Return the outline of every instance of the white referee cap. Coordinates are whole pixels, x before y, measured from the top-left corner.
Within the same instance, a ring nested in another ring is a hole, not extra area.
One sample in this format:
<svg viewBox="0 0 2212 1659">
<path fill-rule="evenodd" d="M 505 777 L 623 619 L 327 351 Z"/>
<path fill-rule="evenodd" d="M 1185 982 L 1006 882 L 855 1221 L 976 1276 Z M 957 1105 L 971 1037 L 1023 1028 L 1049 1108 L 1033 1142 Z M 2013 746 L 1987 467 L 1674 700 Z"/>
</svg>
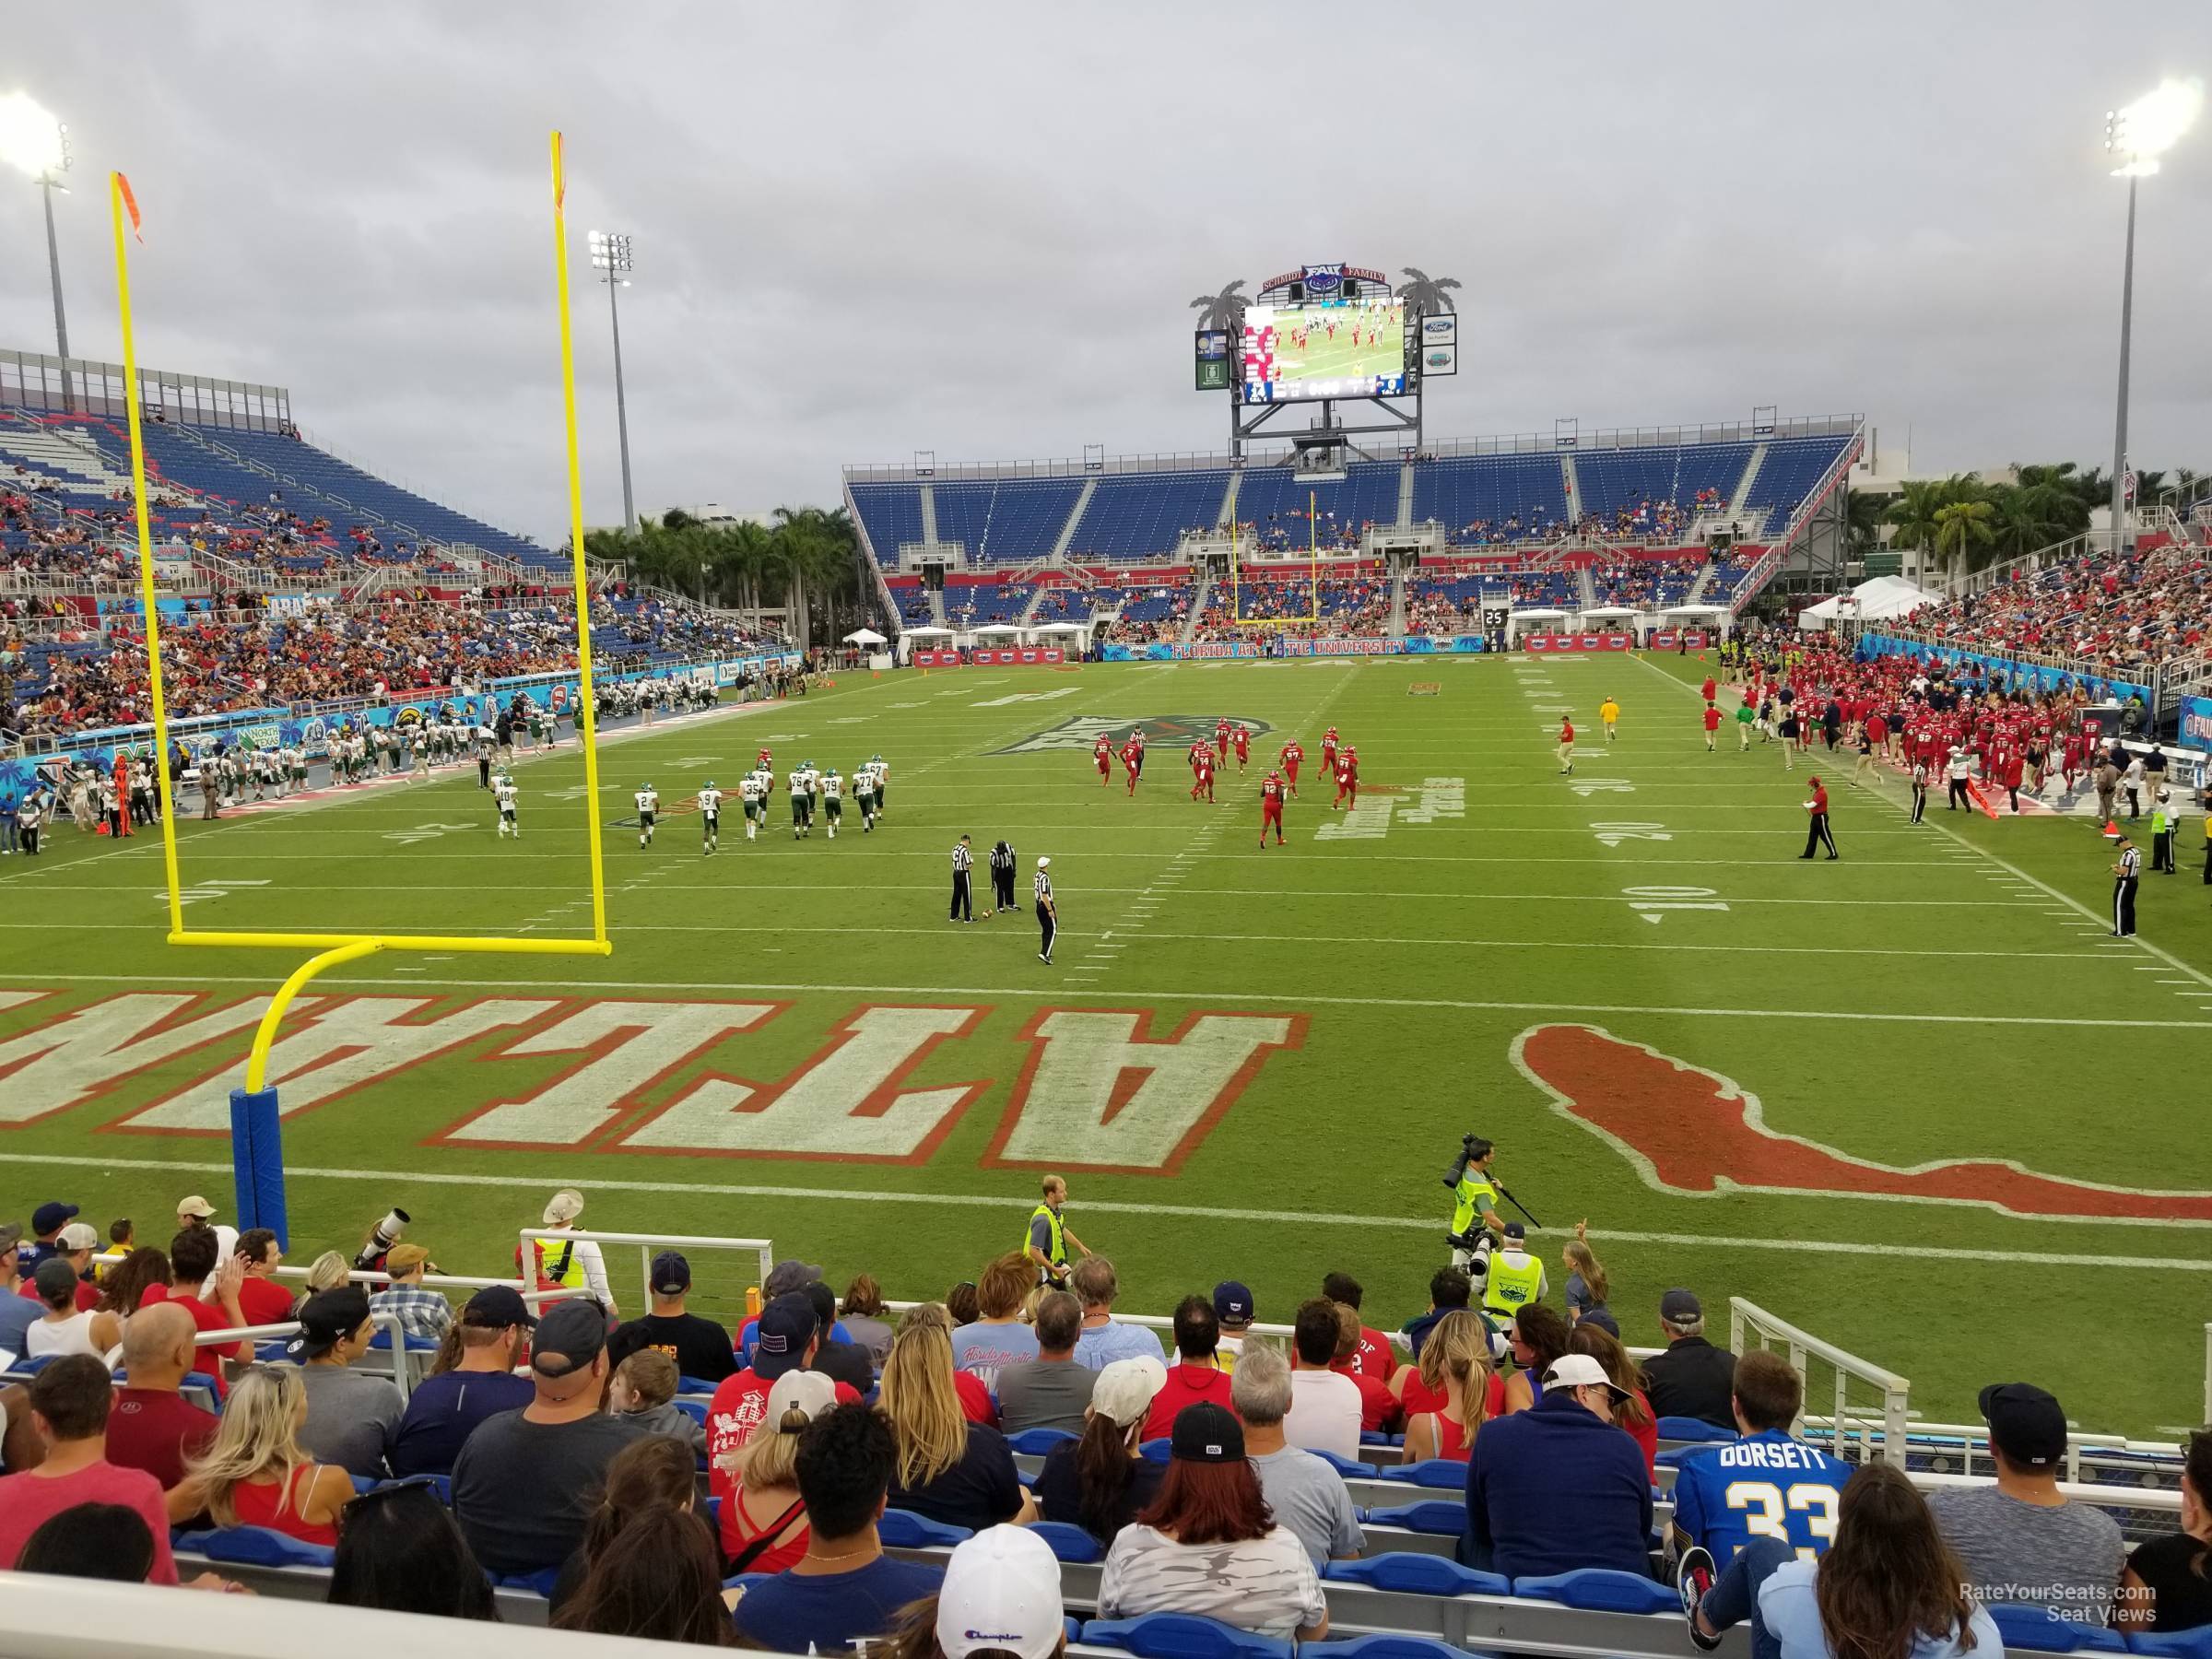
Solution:
<svg viewBox="0 0 2212 1659">
<path fill-rule="evenodd" d="M 1050 856 L 1041 856 L 1037 861 L 1037 867 L 1041 869 L 1049 867 L 1052 862 Z"/>
</svg>

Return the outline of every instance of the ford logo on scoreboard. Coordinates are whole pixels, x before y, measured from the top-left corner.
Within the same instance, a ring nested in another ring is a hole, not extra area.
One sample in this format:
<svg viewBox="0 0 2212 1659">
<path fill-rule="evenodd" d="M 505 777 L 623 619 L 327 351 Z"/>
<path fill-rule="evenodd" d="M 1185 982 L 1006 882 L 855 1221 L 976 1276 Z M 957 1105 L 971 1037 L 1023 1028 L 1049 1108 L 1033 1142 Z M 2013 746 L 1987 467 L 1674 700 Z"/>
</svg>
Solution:
<svg viewBox="0 0 2212 1659">
<path fill-rule="evenodd" d="M 1302 266 L 1302 279 L 1308 298 L 1332 299 L 1341 291 L 1343 280 L 1343 268 L 1341 265 Z"/>
<path fill-rule="evenodd" d="M 1430 377 L 1456 375 L 1456 347 L 1452 345 L 1424 347 L 1421 355 L 1421 361 L 1424 372 Z"/>
<path fill-rule="evenodd" d="M 1456 344 L 1456 315 L 1452 313 L 1427 315 L 1422 318 L 1420 325 L 1420 338 L 1424 346 L 1452 346 Z"/>
</svg>

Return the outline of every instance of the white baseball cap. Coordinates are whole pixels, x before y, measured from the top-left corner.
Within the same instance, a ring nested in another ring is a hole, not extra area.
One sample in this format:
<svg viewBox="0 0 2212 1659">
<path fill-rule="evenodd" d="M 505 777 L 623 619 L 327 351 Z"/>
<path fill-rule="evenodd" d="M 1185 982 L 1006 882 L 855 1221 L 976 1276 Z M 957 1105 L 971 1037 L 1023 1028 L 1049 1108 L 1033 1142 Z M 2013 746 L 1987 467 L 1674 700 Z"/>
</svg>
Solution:
<svg viewBox="0 0 2212 1659">
<path fill-rule="evenodd" d="M 794 1369 L 776 1379 L 771 1389 L 761 1427 L 779 1430 L 787 1412 L 794 1410 L 803 1411 L 810 1423 L 835 1405 L 835 1381 L 825 1373 Z"/>
<path fill-rule="evenodd" d="M 1544 1381 L 1546 1388 L 1568 1388 L 1594 1385 L 1607 1388 L 1617 1399 L 1627 1399 L 1629 1394 L 1613 1382 L 1596 1359 L 1589 1355 L 1569 1354 L 1553 1362 L 1546 1373 Z"/>
<path fill-rule="evenodd" d="M 1041 869 L 1049 867 L 1052 861 L 1049 856 L 1041 856 L 1037 861 L 1037 867 Z"/>
<path fill-rule="evenodd" d="M 1139 1355 L 1113 1361 L 1100 1370 L 1092 1391 L 1091 1408 L 1124 1429 L 1141 1419 L 1167 1381 L 1165 1364 L 1156 1356 Z"/>
<path fill-rule="evenodd" d="M 1021 1659 L 1049 1659 L 1060 1647 L 1065 1632 L 1060 1566 L 1048 1543 L 1025 1527 L 1001 1524 L 987 1529 L 956 1546 L 946 1568 L 938 1597 L 935 1628 L 936 1641 L 947 1659 L 959 1659 L 981 1650 L 1006 1651 Z"/>
</svg>

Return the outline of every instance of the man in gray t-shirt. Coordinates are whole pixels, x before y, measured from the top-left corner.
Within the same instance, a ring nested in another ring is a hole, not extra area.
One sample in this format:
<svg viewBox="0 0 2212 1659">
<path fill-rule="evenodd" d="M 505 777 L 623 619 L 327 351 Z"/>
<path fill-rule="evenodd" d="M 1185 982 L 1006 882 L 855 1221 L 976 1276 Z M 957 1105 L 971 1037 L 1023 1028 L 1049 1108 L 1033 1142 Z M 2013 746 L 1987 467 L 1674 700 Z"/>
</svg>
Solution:
<svg viewBox="0 0 2212 1659">
<path fill-rule="evenodd" d="M 299 1436 L 301 1446 L 317 1461 L 343 1466 L 349 1474 L 381 1479 L 389 1475 L 385 1455 L 406 1410 L 395 1385 L 388 1379 L 347 1369 L 366 1351 L 376 1328 L 370 1322 L 367 1296 L 358 1287 L 347 1286 L 311 1297 L 299 1314 L 301 1331 L 287 1344 L 286 1358 L 300 1366 L 307 1394 L 307 1416 Z"/>
<path fill-rule="evenodd" d="M 995 1378 L 1003 1431 L 1012 1435 L 1032 1428 L 1060 1429 L 1080 1435 L 1098 1372 L 1076 1360 L 1075 1352 L 1083 1312 L 1078 1300 L 1065 1291 L 1052 1291 L 1038 1300 L 1034 1329 L 1039 1353 L 1037 1359 L 1005 1367 Z"/>
<path fill-rule="evenodd" d="M 1959 1556 L 1967 1579 L 1984 1604 L 2035 1607 L 2065 1618 L 2100 1627 L 2105 1623 L 2124 1561 L 2124 1547 L 2119 1524 L 2100 1511 L 2068 1500 L 2057 1490 L 2067 1446 L 2067 1425 L 2060 1404 L 2048 1393 L 2025 1382 L 1987 1386 L 1980 1396 L 1998 1473 L 1995 1486 L 1942 1489 L 1929 1495 L 1929 1506 L 1947 1544 Z"/>
<path fill-rule="evenodd" d="M 1366 1543 L 1344 1482 L 1335 1468 L 1313 1453 L 1287 1444 L 1283 1425 L 1292 1399 L 1290 1367 L 1277 1349 L 1247 1345 L 1231 1378 L 1232 1401 L 1244 1425 L 1246 1455 L 1260 1477 L 1264 1495 L 1277 1523 L 1297 1535 L 1318 1570 L 1331 1559 L 1353 1559 L 1362 1554 Z"/>
</svg>

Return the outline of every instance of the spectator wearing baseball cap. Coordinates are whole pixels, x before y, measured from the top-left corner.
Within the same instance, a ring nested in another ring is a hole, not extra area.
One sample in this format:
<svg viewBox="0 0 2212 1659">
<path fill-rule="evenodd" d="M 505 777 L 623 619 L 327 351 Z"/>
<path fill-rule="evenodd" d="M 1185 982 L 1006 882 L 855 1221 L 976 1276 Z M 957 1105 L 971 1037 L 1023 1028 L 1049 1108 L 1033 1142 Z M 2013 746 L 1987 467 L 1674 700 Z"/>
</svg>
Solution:
<svg viewBox="0 0 2212 1659">
<path fill-rule="evenodd" d="M 286 1342 L 285 1359 L 301 1367 L 308 1402 L 307 1417 L 300 1430 L 300 1442 L 316 1460 L 342 1466 L 351 1475 L 381 1480 L 389 1473 L 387 1452 L 406 1411 L 395 1385 L 386 1378 L 350 1368 L 367 1350 L 375 1333 L 365 1291 L 349 1285 L 312 1295 L 299 1312 L 300 1333 Z"/>
<path fill-rule="evenodd" d="M 1466 1488 L 1468 1564 L 1511 1577 L 1541 1576 L 1585 1568 L 1605 1568 L 1649 1576 L 1648 1539 L 1653 1511 L 1649 1475 L 1637 1442 L 1615 1424 L 1614 1413 L 1630 1394 L 1613 1382 L 1597 1359 L 1569 1353 L 1552 1361 L 1542 1379 L 1542 1394 L 1529 1409 L 1484 1423 L 1470 1454 Z"/>
<path fill-rule="evenodd" d="M 1687 1288 L 1667 1289 L 1660 1301 L 1659 1321 L 1669 1346 L 1643 1364 L 1647 1395 L 1653 1414 L 1661 1418 L 1675 1416 L 1694 1418 L 1724 1430 L 1734 1430 L 1733 1389 L 1735 1357 L 1725 1349 L 1716 1347 L 1704 1337 L 1704 1313 L 1699 1299 Z"/>
<path fill-rule="evenodd" d="M 562 1565 L 582 1542 L 594 1490 L 603 1485 L 607 1465 L 640 1431 L 634 1424 L 598 1410 L 609 1369 L 606 1351 L 606 1316 L 600 1305 L 587 1296 L 549 1304 L 536 1325 L 531 1357 L 532 1401 L 522 1408 L 489 1417 L 470 1434 L 453 1465 L 452 1487 L 453 1514 L 479 1561 L 493 1574 L 528 1574 Z"/>
<path fill-rule="evenodd" d="M 651 1312 L 617 1327 L 609 1340 L 609 1356 L 617 1367 L 642 1347 L 657 1349 L 674 1361 L 680 1376 L 717 1384 L 738 1370 L 729 1332 L 716 1322 L 687 1312 L 687 1300 L 693 1278 L 687 1258 L 674 1250 L 656 1253 L 651 1265 Z"/>
<path fill-rule="evenodd" d="M 857 1640 L 888 1634 L 902 1608 L 939 1590 L 944 1573 L 936 1567 L 886 1557 L 877 1530 L 897 1461 L 896 1438 L 881 1413 L 840 1406 L 825 1412 L 800 1432 L 795 1456 L 795 1480 L 810 1525 L 806 1555 L 794 1566 L 745 1590 L 733 1606 L 734 1622 L 747 1643 L 776 1653 L 841 1652 Z"/>
<path fill-rule="evenodd" d="M 29 1280 L 40 1263 L 60 1253 L 58 1236 L 64 1227 L 79 1214 L 78 1206 L 56 1201 L 49 1201 L 39 1206 L 32 1213 L 30 1225 L 31 1240 L 21 1246 L 20 1275 Z"/>
<path fill-rule="evenodd" d="M 817 1371 L 790 1371 L 778 1380 L 770 1392 L 766 1418 L 738 1455 L 735 1496 L 719 1506 L 719 1528 L 729 1577 L 745 1572 L 776 1573 L 796 1564 L 806 1552 L 810 1530 L 795 1476 L 798 1441 L 805 1429 L 837 1404 L 834 1380 Z"/>
<path fill-rule="evenodd" d="M 24 1281 L 18 1287 L 21 1295 L 36 1301 L 44 1300 L 34 1283 L 37 1268 L 48 1261 L 64 1262 L 77 1278 L 72 1295 L 74 1311 L 82 1312 L 95 1308 L 102 1295 L 94 1277 L 93 1259 L 98 1248 L 98 1233 L 88 1224 L 72 1221 L 60 1227 L 34 1261 L 31 1245 L 21 1246 L 18 1271 Z"/>
<path fill-rule="evenodd" d="M 813 1302 L 804 1294 L 794 1290 L 767 1303 L 753 1326 L 756 1342 L 751 1363 L 724 1379 L 717 1387 L 707 1411 L 707 1451 L 711 1492 L 726 1505 L 735 1500 L 741 1452 L 768 1418 L 769 1404 L 775 1382 L 786 1374 L 806 1369 L 818 1345 L 818 1324 Z M 858 1403 L 861 1396 L 848 1386 L 837 1384 L 836 1399 L 841 1403 Z"/>
<path fill-rule="evenodd" d="M 442 1293 L 428 1287 L 422 1280 L 430 1262 L 428 1250 L 418 1243 L 405 1242 L 394 1245 L 386 1253 L 385 1269 L 392 1283 L 369 1297 L 371 1314 L 393 1314 L 398 1318 L 403 1333 L 407 1336 L 440 1342 L 454 1319 L 450 1302 Z"/>
<path fill-rule="evenodd" d="M 527 1406 L 536 1395 L 532 1381 L 514 1372 L 524 1362 L 535 1320 L 518 1290 L 508 1285 L 478 1289 L 443 1339 L 432 1374 L 414 1387 L 387 1457 L 395 1476 L 449 1475 L 473 1430 L 491 1417 Z"/>
<path fill-rule="evenodd" d="M 121 1324 L 115 1315 L 76 1307 L 75 1292 L 81 1287 L 74 1265 L 66 1256 L 50 1255 L 34 1270 L 32 1289 L 43 1313 L 25 1331 L 25 1355 L 31 1358 L 74 1354 L 100 1356 L 120 1339 Z"/>
<path fill-rule="evenodd" d="M 1256 1300 L 1248 1287 L 1238 1281 L 1224 1281 L 1216 1285 L 1211 1295 L 1218 1327 L 1217 1358 L 1220 1370 L 1232 1371 L 1237 1359 L 1241 1357 L 1244 1340 L 1255 1318 Z"/>
<path fill-rule="evenodd" d="M 777 1263 L 761 1287 L 762 1307 L 781 1297 L 804 1293 L 809 1284 L 824 1278 L 823 1269 L 818 1265 L 792 1259 Z M 741 1328 L 737 1347 L 741 1363 L 751 1365 L 758 1338 L 758 1317 L 748 1319 Z M 842 1342 L 852 1340 L 851 1333 L 841 1322 L 830 1325 L 828 1335 L 831 1339 Z"/>
<path fill-rule="evenodd" d="M 1167 1467 L 1141 1454 L 1141 1433 L 1152 1402 L 1167 1380 L 1166 1368 L 1156 1355 L 1139 1355 L 1110 1361 L 1098 1372 L 1080 1440 L 1053 1447 L 1033 1487 L 1043 1519 L 1083 1526 L 1104 1546 L 1156 1499 Z"/>
<path fill-rule="evenodd" d="M 1209 1299 L 1192 1294 L 1178 1306 L 1172 1321 L 1178 1361 L 1168 1369 L 1166 1382 L 1155 1397 L 1146 1422 L 1143 1438 L 1150 1440 L 1168 1436 L 1181 1410 L 1203 1401 L 1231 1409 L 1230 1376 L 1218 1361 L 1218 1320 Z"/>
<path fill-rule="evenodd" d="M 1031 1531 L 999 1524 L 959 1543 L 951 1553 L 939 1594 L 912 1605 L 892 1640 L 893 1659 L 967 1659 L 972 1654 L 1010 1655 L 1012 1659 L 1053 1659 L 1065 1645 L 1060 1565 L 1050 1546 Z"/>
<path fill-rule="evenodd" d="M 2126 1553 L 2120 1526 L 2104 1512 L 2067 1500 L 2058 1489 L 2066 1464 L 2069 1425 L 2057 1399 L 2029 1382 L 1990 1384 L 1978 1396 L 1997 1471 L 1996 1484 L 1929 1493 L 1928 1504 L 1947 1542 L 1959 1557 L 1968 1581 L 1983 1602 L 2032 1607 L 2092 1626 L 2105 1624 Z"/>
<path fill-rule="evenodd" d="M 1110 1618 L 1172 1612 L 1206 1617 L 1277 1639 L 1317 1640 L 1328 1632 L 1328 1609 L 1307 1547 L 1293 1532 L 1274 1522 L 1235 1415 L 1219 1406 L 1204 1401 L 1182 1409 L 1173 1421 L 1168 1472 L 1157 1500 L 1114 1539 L 1100 1573 L 1097 1598 L 1100 1616 Z"/>
</svg>

